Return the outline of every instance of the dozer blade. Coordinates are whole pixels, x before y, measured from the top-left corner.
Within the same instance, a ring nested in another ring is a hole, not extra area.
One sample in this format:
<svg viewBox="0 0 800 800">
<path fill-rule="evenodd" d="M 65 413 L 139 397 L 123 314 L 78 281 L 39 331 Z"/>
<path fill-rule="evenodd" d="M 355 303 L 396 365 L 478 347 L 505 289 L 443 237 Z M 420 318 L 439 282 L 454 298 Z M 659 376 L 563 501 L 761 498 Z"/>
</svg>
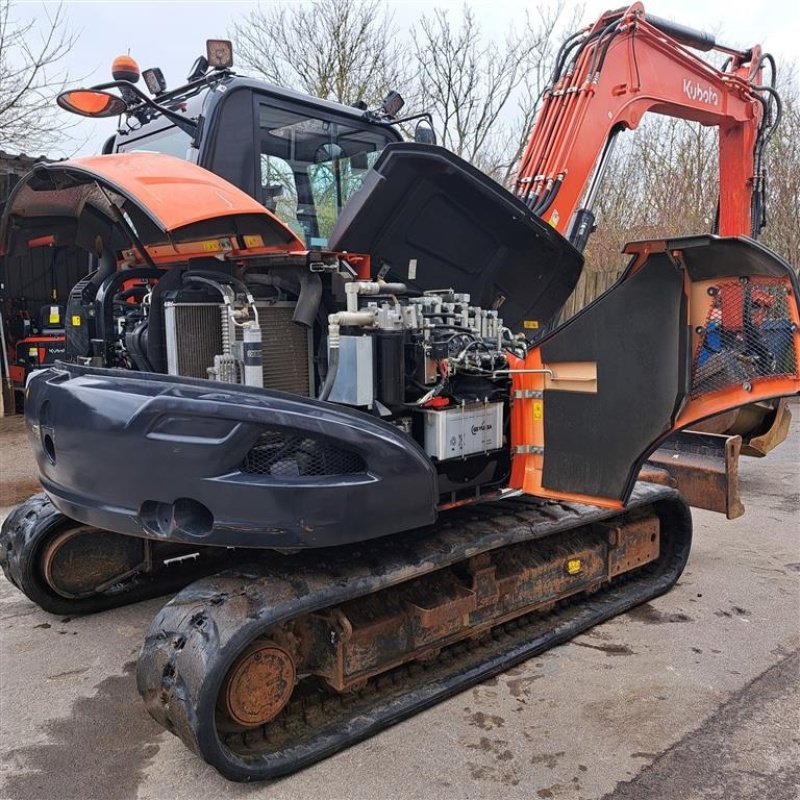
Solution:
<svg viewBox="0 0 800 800">
<path fill-rule="evenodd" d="M 640 479 L 670 485 L 677 489 L 691 506 L 725 514 L 729 520 L 743 515 L 745 509 L 739 495 L 738 478 L 738 461 L 742 441 L 740 436 L 729 436 L 691 431 L 681 431 L 670 438 L 650 455 L 640 474 Z"/>
<path fill-rule="evenodd" d="M 792 416 L 785 398 L 781 398 L 774 407 L 762 419 L 762 424 L 743 437 L 742 453 L 749 456 L 763 457 L 787 438 L 791 422 Z M 740 411 L 750 411 L 749 405 Z"/>
<path fill-rule="evenodd" d="M 785 440 L 788 434 L 792 417 L 785 398 L 750 404 L 703 421 L 695 425 L 694 429 L 701 432 L 742 436 L 741 454 L 753 457 L 763 457 Z"/>
</svg>

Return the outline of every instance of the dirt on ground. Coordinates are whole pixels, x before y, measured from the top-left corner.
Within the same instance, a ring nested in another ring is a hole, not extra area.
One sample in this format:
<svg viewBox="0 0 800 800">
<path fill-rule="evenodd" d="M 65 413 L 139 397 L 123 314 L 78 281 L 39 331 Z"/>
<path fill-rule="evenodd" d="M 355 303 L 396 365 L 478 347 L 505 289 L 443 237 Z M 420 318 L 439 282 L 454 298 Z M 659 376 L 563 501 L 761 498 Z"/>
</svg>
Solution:
<svg viewBox="0 0 800 800">
<path fill-rule="evenodd" d="M 34 477 L 37 473 L 34 456 L 29 445 L 22 414 L 0 418 L 0 508 L 18 504 L 41 489 L 39 481 Z"/>
</svg>

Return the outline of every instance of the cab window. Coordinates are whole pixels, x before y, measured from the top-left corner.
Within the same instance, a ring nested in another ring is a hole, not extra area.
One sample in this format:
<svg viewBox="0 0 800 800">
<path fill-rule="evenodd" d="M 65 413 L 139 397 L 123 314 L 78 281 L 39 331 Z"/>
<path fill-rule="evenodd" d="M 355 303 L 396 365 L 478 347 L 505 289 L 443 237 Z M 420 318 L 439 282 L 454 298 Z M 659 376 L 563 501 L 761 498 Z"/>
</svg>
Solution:
<svg viewBox="0 0 800 800">
<path fill-rule="evenodd" d="M 373 126 L 322 118 L 279 108 L 262 103 L 258 111 L 261 164 L 261 182 L 262 202 L 276 213 L 311 247 L 324 247 L 341 209 L 360 186 L 369 168 L 374 164 L 383 148 L 393 139 L 389 134 Z"/>
</svg>

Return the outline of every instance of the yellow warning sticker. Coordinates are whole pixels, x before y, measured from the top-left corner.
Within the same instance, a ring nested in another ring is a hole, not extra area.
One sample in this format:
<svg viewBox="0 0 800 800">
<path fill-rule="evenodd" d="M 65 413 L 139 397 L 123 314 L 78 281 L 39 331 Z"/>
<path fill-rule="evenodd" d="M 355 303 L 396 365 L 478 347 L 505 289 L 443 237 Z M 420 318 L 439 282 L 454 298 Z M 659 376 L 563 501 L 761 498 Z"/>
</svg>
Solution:
<svg viewBox="0 0 800 800">
<path fill-rule="evenodd" d="M 80 315 L 73 315 L 71 319 L 71 324 L 75 327 L 79 327 L 81 324 L 81 319 Z"/>
<path fill-rule="evenodd" d="M 246 248 L 257 248 L 265 246 L 261 235 L 246 235 L 243 237 Z"/>
<path fill-rule="evenodd" d="M 60 314 L 59 310 L 57 306 L 51 306 L 49 313 L 49 324 L 58 324 L 60 321 Z"/>
<path fill-rule="evenodd" d="M 539 324 L 538 320 L 523 320 L 523 327 L 526 329 L 539 329 Z"/>
<path fill-rule="evenodd" d="M 539 421 L 543 419 L 543 401 L 533 401 L 533 418 L 535 421 Z"/>
<path fill-rule="evenodd" d="M 577 558 L 567 560 L 566 568 L 567 574 L 573 575 L 578 574 L 582 569 L 582 564 L 581 559 Z"/>
<path fill-rule="evenodd" d="M 218 241 L 203 241 L 201 243 L 201 247 L 204 252 L 217 252 L 222 249 Z"/>
</svg>

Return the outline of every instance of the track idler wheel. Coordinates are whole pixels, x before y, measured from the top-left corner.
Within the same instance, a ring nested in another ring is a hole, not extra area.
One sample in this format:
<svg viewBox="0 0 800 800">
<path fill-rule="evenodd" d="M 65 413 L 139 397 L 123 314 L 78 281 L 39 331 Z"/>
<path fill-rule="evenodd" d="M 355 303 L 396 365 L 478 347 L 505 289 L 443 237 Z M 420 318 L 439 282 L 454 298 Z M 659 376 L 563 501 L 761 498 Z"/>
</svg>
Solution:
<svg viewBox="0 0 800 800">
<path fill-rule="evenodd" d="M 166 542 L 153 542 L 84 525 L 62 514 L 42 492 L 30 498 L 12 511 L 0 530 L 0 565 L 7 579 L 43 610 L 58 615 L 74 615 L 94 613 L 173 592 L 202 576 L 234 564 L 238 553 L 221 548 L 200 548 Z"/>
<path fill-rule="evenodd" d="M 48 538 L 42 549 L 41 563 L 42 575 L 49 589 L 62 597 L 74 600 L 87 598 L 98 594 L 138 572 L 148 569 L 147 547 L 144 540 L 124 536 L 88 526 L 79 525 L 54 534 Z"/>
<path fill-rule="evenodd" d="M 288 702 L 295 687 L 297 675 L 294 661 L 287 651 L 270 641 L 258 640 L 247 647 L 230 668 L 226 676 L 219 696 L 218 711 L 222 713 L 221 726 L 228 727 L 227 722 L 242 728 L 254 728 L 270 722 L 281 712 Z"/>
</svg>

